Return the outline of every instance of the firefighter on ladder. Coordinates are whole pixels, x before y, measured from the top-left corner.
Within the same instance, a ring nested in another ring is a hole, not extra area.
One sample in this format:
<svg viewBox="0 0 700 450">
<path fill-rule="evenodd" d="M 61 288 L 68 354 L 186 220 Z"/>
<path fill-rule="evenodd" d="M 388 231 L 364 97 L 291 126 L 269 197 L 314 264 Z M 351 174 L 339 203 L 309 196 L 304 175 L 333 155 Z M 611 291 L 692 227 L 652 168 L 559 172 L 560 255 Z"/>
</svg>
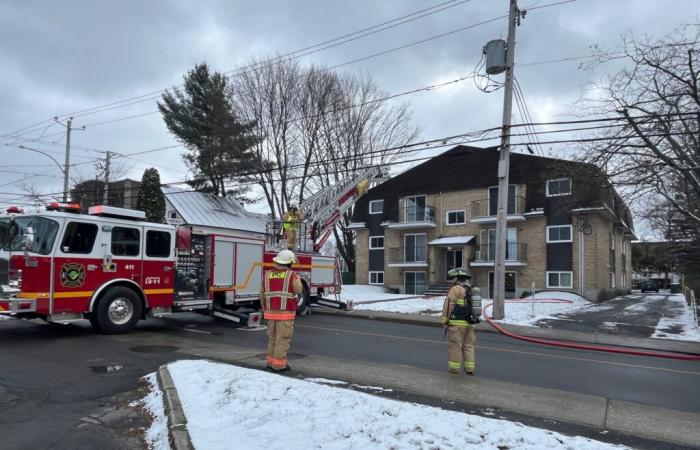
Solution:
<svg viewBox="0 0 700 450">
<path fill-rule="evenodd" d="M 293 251 L 296 247 L 296 241 L 297 235 L 300 229 L 301 221 L 301 217 L 296 205 L 291 205 L 288 211 L 283 216 L 283 227 L 287 243 L 287 248 Z"/>
<path fill-rule="evenodd" d="M 283 372 L 291 369 L 287 362 L 287 355 L 293 334 L 294 320 L 297 307 L 297 295 L 303 293 L 303 287 L 299 276 L 291 268 L 296 258 L 294 253 L 289 250 L 281 250 L 274 259 L 274 268 L 268 271 L 265 275 L 260 297 L 263 308 L 263 316 L 267 321 L 267 334 L 268 338 L 267 353 L 267 369 L 277 372 Z"/>
<path fill-rule="evenodd" d="M 453 373 L 459 373 L 463 362 L 466 375 L 474 375 L 475 367 L 475 358 L 474 351 L 476 340 L 475 331 L 473 322 L 478 321 L 474 319 L 471 310 L 471 287 L 467 284 L 471 277 L 464 268 L 457 268 L 449 271 L 448 276 L 455 279 L 453 287 L 449 290 L 443 306 L 442 315 L 442 321 L 448 336 L 448 372 Z"/>
</svg>

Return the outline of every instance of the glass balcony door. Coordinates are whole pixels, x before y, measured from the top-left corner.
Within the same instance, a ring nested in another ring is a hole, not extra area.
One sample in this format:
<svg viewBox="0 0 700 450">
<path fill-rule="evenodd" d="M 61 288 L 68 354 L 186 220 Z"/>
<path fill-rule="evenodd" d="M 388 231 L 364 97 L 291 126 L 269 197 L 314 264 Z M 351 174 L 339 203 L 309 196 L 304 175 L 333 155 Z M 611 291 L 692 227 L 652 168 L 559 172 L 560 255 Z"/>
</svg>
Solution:
<svg viewBox="0 0 700 450">
<path fill-rule="evenodd" d="M 508 189 L 507 212 L 508 215 L 512 215 L 516 213 L 516 198 L 517 186 L 514 184 L 510 184 Z M 489 216 L 497 216 L 498 192 L 498 187 L 490 187 L 489 190 Z"/>
<path fill-rule="evenodd" d="M 427 234 L 408 234 L 404 236 L 404 262 L 423 262 L 427 261 Z"/>
<path fill-rule="evenodd" d="M 410 222 L 421 221 L 426 220 L 426 198 L 425 194 L 420 196 L 411 196 L 405 198 L 405 221 Z"/>
<path fill-rule="evenodd" d="M 513 227 L 511 228 L 507 228 L 506 245 L 506 260 L 518 260 L 517 228 Z M 485 240 L 488 248 L 486 261 L 495 261 L 496 235 L 496 229 L 488 229 L 488 238 L 484 239 L 485 230 L 481 230 L 482 235 L 481 240 L 482 244 Z"/>
<path fill-rule="evenodd" d="M 426 272 L 404 272 L 404 290 L 406 294 L 424 294 L 427 286 L 426 279 Z"/>
</svg>

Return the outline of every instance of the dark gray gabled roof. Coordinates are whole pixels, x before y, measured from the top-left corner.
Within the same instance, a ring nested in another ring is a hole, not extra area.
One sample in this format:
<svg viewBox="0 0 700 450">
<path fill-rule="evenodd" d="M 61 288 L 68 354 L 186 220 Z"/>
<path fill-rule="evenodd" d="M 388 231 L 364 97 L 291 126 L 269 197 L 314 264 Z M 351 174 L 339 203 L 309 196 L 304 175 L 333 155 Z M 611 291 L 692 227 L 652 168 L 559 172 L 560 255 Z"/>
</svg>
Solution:
<svg viewBox="0 0 700 450">
<path fill-rule="evenodd" d="M 177 212 L 186 224 L 191 225 L 202 226 L 245 231 L 265 234 L 267 219 L 266 215 L 246 211 L 238 202 L 231 198 L 223 197 L 217 197 L 212 195 L 169 186 L 162 186 L 162 191 L 167 201 Z"/>
</svg>

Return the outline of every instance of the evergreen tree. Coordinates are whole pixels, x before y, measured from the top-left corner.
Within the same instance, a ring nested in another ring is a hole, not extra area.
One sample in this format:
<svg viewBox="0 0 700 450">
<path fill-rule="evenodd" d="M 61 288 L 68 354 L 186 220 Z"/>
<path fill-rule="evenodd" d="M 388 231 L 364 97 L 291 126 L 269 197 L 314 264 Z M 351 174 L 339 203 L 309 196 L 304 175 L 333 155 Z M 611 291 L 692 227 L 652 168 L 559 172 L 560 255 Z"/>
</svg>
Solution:
<svg viewBox="0 0 700 450">
<path fill-rule="evenodd" d="M 162 223 L 165 218 L 165 200 L 160 187 L 161 185 L 159 173 L 157 169 L 153 168 L 145 169 L 142 179 L 139 193 L 137 206 L 138 210 L 144 211 L 146 215 L 146 220 L 150 222 L 155 222 Z"/>
<path fill-rule="evenodd" d="M 230 183 L 239 179 L 245 174 L 260 166 L 251 148 L 258 142 L 258 138 L 253 135 L 254 123 L 245 123 L 238 118 L 234 110 L 231 89 L 227 77 L 217 72 L 211 72 L 205 62 L 197 65 L 184 78 L 185 82 L 183 90 L 175 89 L 166 92 L 158 106 L 167 127 L 188 150 L 182 158 L 194 176 L 189 185 L 198 191 L 211 193 L 218 196 L 232 195 L 236 199 L 245 203 L 251 201 L 246 197 L 249 187 L 230 188 Z"/>
</svg>

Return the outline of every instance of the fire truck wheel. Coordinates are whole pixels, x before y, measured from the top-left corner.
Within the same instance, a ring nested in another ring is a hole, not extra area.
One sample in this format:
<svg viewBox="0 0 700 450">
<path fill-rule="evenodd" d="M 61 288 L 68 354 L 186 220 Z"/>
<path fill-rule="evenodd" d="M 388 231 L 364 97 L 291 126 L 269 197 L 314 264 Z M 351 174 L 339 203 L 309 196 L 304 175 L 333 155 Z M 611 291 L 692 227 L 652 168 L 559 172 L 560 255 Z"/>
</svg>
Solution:
<svg viewBox="0 0 700 450">
<path fill-rule="evenodd" d="M 298 295 L 297 311 L 297 315 L 302 315 L 306 314 L 309 307 L 310 301 L 310 296 L 309 289 L 306 283 L 302 283 L 303 289 L 303 293 Z"/>
<path fill-rule="evenodd" d="M 120 286 L 116 286 L 108 289 L 98 302 L 95 308 L 94 315 L 98 326 L 98 330 L 106 334 L 121 334 L 130 332 L 135 326 L 142 314 L 142 307 L 140 298 L 132 289 Z"/>
</svg>

